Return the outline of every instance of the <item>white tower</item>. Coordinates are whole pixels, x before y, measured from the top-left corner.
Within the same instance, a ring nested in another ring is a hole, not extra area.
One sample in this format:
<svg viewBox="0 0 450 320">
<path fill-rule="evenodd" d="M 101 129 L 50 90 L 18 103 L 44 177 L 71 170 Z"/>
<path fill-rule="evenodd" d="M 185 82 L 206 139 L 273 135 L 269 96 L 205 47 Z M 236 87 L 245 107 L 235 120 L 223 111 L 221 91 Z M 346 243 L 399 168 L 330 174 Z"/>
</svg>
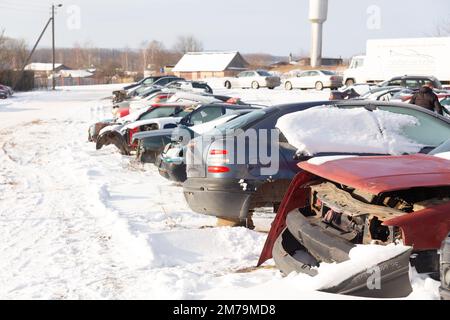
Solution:
<svg viewBox="0 0 450 320">
<path fill-rule="evenodd" d="M 311 65 L 312 67 L 316 67 L 321 65 L 322 52 L 322 27 L 327 18 L 328 4 L 328 0 L 310 0 L 309 7 L 309 19 L 312 23 L 311 30 L 312 30 L 311 37 L 312 38 L 310 55 Z"/>
</svg>

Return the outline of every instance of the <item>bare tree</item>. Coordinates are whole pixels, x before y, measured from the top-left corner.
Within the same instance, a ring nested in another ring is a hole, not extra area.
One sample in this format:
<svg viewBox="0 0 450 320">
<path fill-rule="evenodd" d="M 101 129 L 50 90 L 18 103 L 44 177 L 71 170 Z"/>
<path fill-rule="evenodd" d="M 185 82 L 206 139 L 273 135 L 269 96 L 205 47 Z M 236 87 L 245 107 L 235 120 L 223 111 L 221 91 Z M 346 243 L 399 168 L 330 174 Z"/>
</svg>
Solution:
<svg viewBox="0 0 450 320">
<path fill-rule="evenodd" d="M 450 16 L 445 19 L 444 19 L 436 25 L 435 30 L 432 35 L 433 36 L 439 37 L 450 36 Z"/>
<path fill-rule="evenodd" d="M 18 69 L 22 66 L 26 59 L 28 54 L 27 43 L 22 39 L 15 39 L 4 36 L 4 29 L 0 33 L 0 69 Z"/>
<path fill-rule="evenodd" d="M 173 49 L 177 52 L 183 54 L 187 53 L 188 52 L 198 52 L 203 50 L 203 46 L 201 42 L 192 35 L 188 35 L 186 36 L 180 36 L 178 37 Z"/>
</svg>

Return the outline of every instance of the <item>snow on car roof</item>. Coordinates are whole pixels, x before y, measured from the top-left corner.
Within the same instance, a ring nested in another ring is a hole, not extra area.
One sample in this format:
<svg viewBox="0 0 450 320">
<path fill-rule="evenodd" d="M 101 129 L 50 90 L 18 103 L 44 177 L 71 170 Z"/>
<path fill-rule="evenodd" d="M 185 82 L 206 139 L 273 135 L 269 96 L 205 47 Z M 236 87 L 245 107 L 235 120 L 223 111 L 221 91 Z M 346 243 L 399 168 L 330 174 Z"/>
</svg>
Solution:
<svg viewBox="0 0 450 320">
<path fill-rule="evenodd" d="M 402 130 L 406 127 L 414 126 L 419 124 L 419 120 L 412 116 L 381 110 L 370 111 L 362 107 L 346 109 L 326 105 L 288 114 L 279 118 L 276 125 L 284 135 L 289 143 L 298 149 L 298 154 L 312 155 L 329 152 L 350 153 L 389 154 L 398 155 L 404 153 L 417 153 L 424 146 L 402 135 Z"/>
</svg>

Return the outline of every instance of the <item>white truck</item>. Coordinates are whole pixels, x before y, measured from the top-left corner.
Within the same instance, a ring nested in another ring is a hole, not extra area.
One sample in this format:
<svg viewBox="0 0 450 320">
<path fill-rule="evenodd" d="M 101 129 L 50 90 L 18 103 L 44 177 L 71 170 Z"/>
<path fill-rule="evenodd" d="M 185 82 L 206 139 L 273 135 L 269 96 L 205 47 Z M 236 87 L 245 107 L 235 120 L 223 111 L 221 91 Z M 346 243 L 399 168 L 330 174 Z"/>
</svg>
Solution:
<svg viewBox="0 0 450 320">
<path fill-rule="evenodd" d="M 429 37 L 427 38 L 382 39 L 367 41 L 366 55 L 354 56 L 351 61 L 349 67 L 344 73 L 344 84 L 349 85 L 356 83 L 377 83 L 391 78 L 396 76 L 413 75 L 419 75 L 434 76 L 440 80 L 442 84 L 450 84 L 450 37 Z"/>
</svg>

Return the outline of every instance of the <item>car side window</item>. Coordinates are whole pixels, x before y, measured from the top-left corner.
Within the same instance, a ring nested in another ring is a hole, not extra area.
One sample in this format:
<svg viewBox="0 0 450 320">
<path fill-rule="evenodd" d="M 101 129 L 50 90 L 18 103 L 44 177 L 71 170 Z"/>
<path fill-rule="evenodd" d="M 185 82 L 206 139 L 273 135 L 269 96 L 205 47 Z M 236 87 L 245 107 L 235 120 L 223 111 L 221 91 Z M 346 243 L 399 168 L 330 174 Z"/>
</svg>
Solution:
<svg viewBox="0 0 450 320">
<path fill-rule="evenodd" d="M 437 146 L 450 138 L 450 125 L 442 120 L 426 113 L 418 110 L 407 108 L 383 106 L 379 106 L 378 109 L 400 114 L 410 115 L 416 118 L 419 123 L 417 126 L 409 126 L 404 128 L 403 131 L 404 135 L 412 140 L 417 142 L 426 146 Z"/>
<path fill-rule="evenodd" d="M 211 121 L 223 115 L 223 112 L 222 107 L 218 106 L 214 106 L 216 107 L 209 107 L 195 111 L 191 116 L 190 119 L 190 124 L 195 125 L 196 125 Z"/>
<path fill-rule="evenodd" d="M 145 114 L 138 119 L 140 120 L 144 120 L 170 116 L 176 111 L 176 107 L 165 107 L 161 108 L 157 108 L 150 112 Z"/>
<path fill-rule="evenodd" d="M 394 79 L 396 80 L 392 80 L 387 83 L 387 86 L 401 86 L 402 82 L 401 79 Z"/>
<path fill-rule="evenodd" d="M 309 74 L 309 76 L 318 76 L 318 72 L 316 71 L 310 71 Z"/>
<path fill-rule="evenodd" d="M 446 106 L 450 106 L 450 97 L 447 97 L 440 101 L 441 105 Z"/>
<path fill-rule="evenodd" d="M 414 79 L 407 79 L 409 80 L 405 80 L 405 87 L 408 88 L 419 88 L 424 84 L 422 80 Z"/>
<path fill-rule="evenodd" d="M 148 80 L 147 78 L 144 82 L 145 85 L 150 85 L 154 83 L 155 82 L 153 78 L 149 78 Z"/>
</svg>

